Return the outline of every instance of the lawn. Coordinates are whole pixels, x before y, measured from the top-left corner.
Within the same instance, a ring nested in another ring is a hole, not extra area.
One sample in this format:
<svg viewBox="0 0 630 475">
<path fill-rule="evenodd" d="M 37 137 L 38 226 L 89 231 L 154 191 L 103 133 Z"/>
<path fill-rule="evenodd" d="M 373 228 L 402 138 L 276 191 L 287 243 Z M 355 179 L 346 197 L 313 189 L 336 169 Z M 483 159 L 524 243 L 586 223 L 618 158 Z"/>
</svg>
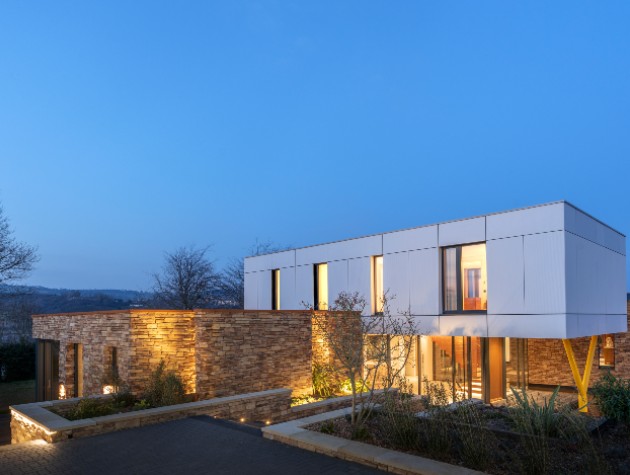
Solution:
<svg viewBox="0 0 630 475">
<path fill-rule="evenodd" d="M 35 401 L 35 380 L 26 380 L 24 381 L 4 382 L 0 382 L 0 413 L 7 413 L 10 405 L 29 403 Z"/>
</svg>

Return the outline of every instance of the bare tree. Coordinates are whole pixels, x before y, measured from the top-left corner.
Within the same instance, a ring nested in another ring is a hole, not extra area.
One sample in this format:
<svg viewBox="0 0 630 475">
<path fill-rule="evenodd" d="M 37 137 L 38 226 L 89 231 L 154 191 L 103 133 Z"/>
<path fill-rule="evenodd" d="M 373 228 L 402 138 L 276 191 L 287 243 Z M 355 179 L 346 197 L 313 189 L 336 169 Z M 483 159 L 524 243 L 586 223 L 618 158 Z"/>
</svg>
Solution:
<svg viewBox="0 0 630 475">
<path fill-rule="evenodd" d="M 25 277 L 32 269 L 38 258 L 35 247 L 16 241 L 13 236 L 13 232 L 6 217 L 0 205 L 0 284 Z"/>
<path fill-rule="evenodd" d="M 219 290 L 222 306 L 233 308 L 244 308 L 244 258 L 232 258 L 221 273 L 219 281 Z M 270 242 L 260 242 L 257 240 L 250 248 L 248 252 L 248 256 L 256 256 L 269 253 L 276 252 L 287 249 L 287 247 L 279 246 Z"/>
<path fill-rule="evenodd" d="M 358 433 L 371 410 L 376 389 L 390 390 L 401 380 L 413 343 L 414 338 L 419 332 L 412 316 L 408 313 L 393 315 L 390 310 L 390 301 L 394 297 L 388 297 L 386 292 L 382 297 L 383 312 L 367 316 L 361 315 L 366 306 L 366 300 L 357 293 L 341 292 L 327 312 L 314 312 L 313 323 L 313 331 L 319 333 L 332 353 L 332 363 L 336 370 L 349 380 L 352 392 L 352 403 L 351 422 L 354 432 Z"/>
<path fill-rule="evenodd" d="M 171 253 L 165 253 L 165 261 L 161 273 L 153 274 L 155 299 L 158 304 L 169 308 L 190 310 L 196 308 L 212 306 L 215 304 L 218 281 L 218 276 L 215 271 L 213 263 L 206 258 L 209 247 L 198 249 L 192 247 L 182 247 Z"/>
</svg>

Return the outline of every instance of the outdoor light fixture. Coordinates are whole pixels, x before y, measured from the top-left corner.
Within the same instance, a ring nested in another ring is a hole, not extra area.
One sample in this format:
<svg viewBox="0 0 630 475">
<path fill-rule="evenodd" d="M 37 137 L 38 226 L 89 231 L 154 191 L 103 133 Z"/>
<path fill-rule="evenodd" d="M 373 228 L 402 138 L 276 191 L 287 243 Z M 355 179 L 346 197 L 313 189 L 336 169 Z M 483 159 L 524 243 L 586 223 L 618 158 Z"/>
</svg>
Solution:
<svg viewBox="0 0 630 475">
<path fill-rule="evenodd" d="M 114 387 L 111 385 L 106 385 L 104 386 L 103 387 L 103 394 L 107 395 L 109 394 L 113 394 L 114 392 Z"/>
<path fill-rule="evenodd" d="M 61 400 L 66 399 L 66 389 L 64 384 L 60 384 L 59 387 L 59 399 Z"/>
</svg>

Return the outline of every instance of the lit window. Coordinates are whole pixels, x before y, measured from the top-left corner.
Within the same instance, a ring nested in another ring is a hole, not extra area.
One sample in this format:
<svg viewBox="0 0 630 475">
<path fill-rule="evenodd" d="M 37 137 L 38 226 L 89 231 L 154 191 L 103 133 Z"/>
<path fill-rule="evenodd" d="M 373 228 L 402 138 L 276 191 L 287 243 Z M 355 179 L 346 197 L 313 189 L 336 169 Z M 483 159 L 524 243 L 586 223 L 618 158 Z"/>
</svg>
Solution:
<svg viewBox="0 0 630 475">
<path fill-rule="evenodd" d="M 605 334 L 600 336 L 599 359 L 599 366 L 601 367 L 614 368 L 615 364 L 615 343 L 613 334 Z"/>
<path fill-rule="evenodd" d="M 314 265 L 314 305 L 316 310 L 328 310 L 328 265 L 324 263 Z"/>
<path fill-rule="evenodd" d="M 444 313 L 454 313 L 474 311 L 487 311 L 487 286 L 486 263 L 486 244 L 476 244 L 471 245 L 450 247 L 443 249 L 443 299 Z"/>
<path fill-rule="evenodd" d="M 383 313 L 383 301 L 384 297 L 383 280 L 383 256 L 374 256 L 372 264 L 372 304 L 373 311 L 375 314 L 379 314 Z"/>
<path fill-rule="evenodd" d="M 271 286 L 272 290 L 271 307 L 272 310 L 280 310 L 280 269 L 275 269 L 271 271 L 271 280 L 272 278 Z"/>
</svg>

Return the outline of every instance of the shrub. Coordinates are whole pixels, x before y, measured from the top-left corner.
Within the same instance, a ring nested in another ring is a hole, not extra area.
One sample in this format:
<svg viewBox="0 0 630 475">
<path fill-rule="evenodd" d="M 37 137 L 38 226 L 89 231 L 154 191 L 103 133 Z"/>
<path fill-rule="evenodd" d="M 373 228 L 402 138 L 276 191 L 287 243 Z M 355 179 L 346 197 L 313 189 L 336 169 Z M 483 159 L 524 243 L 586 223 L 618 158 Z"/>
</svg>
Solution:
<svg viewBox="0 0 630 475">
<path fill-rule="evenodd" d="M 105 402 L 104 402 L 94 398 L 84 398 L 79 401 L 72 411 L 67 417 L 70 420 L 77 420 L 103 416 L 109 415 L 115 412 L 110 400 Z"/>
<path fill-rule="evenodd" d="M 383 421 L 383 429 L 386 439 L 390 441 L 394 447 L 406 450 L 413 449 L 417 447 L 419 440 L 419 432 L 418 419 L 415 414 L 416 410 L 414 405 L 414 401 L 409 392 L 411 388 L 404 378 L 400 378 L 399 385 L 399 391 L 395 392 L 387 392 L 384 399 L 380 413 Z"/>
<path fill-rule="evenodd" d="M 330 365 L 319 363 L 315 363 L 312 368 L 312 383 L 314 396 L 320 398 L 327 398 L 333 395 L 338 390 L 338 383 L 336 385 L 334 371 Z"/>
<path fill-rule="evenodd" d="M 630 425 L 630 379 L 617 378 L 608 371 L 592 388 L 591 390 L 595 397 L 602 413 L 609 419 Z"/>
<path fill-rule="evenodd" d="M 462 459 L 467 467 L 477 470 L 484 470 L 489 467 L 492 462 L 494 452 L 497 446 L 496 439 L 493 433 L 485 427 L 484 420 L 479 404 L 472 403 L 471 401 L 463 401 L 454 412 L 456 433 L 459 441 L 459 452 Z"/>
<path fill-rule="evenodd" d="M 184 386 L 182 380 L 174 371 L 165 369 L 165 362 L 161 361 L 156 369 L 151 373 L 147 387 L 142 397 L 149 406 L 156 407 L 179 404 L 185 401 L 185 395 Z"/>
</svg>

